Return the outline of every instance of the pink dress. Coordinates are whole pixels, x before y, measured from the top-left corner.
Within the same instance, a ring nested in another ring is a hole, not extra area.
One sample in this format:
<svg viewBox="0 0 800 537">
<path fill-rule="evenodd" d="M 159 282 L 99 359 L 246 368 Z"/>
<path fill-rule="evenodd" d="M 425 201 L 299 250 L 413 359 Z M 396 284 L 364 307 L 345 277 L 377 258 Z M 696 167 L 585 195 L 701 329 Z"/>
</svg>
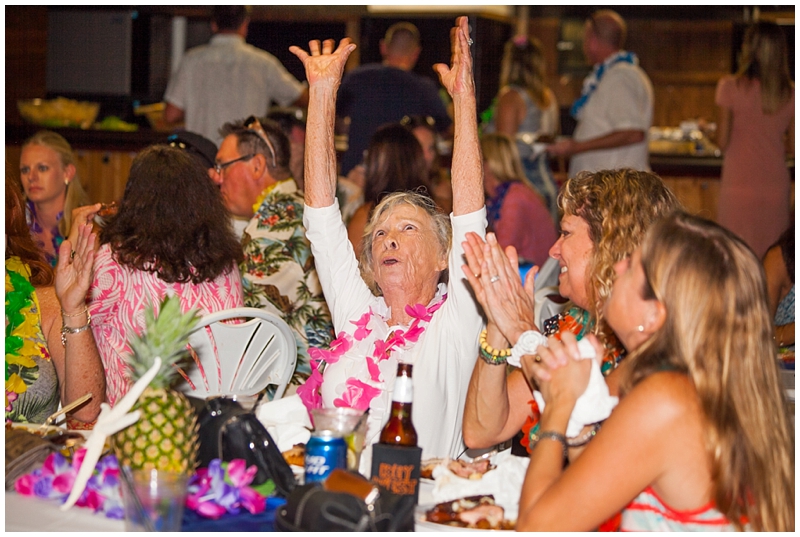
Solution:
<svg viewBox="0 0 800 537">
<path fill-rule="evenodd" d="M 243 298 L 240 274 L 234 263 L 230 271 L 212 281 L 199 284 L 185 283 L 168 283 L 161 280 L 153 273 L 132 269 L 121 265 L 113 258 L 109 244 L 104 244 L 97 253 L 94 265 L 95 274 L 91 292 L 89 307 L 92 318 L 92 329 L 105 370 L 107 386 L 107 401 L 111 406 L 128 391 L 130 385 L 126 373 L 125 358 L 132 353 L 127 340 L 135 333 L 140 334 L 144 326 L 144 309 L 150 303 L 158 304 L 167 294 L 180 296 L 183 313 L 195 307 L 204 315 L 218 311 L 243 306 Z"/>
<path fill-rule="evenodd" d="M 529 262 L 541 267 L 549 256 L 549 250 L 557 240 L 556 228 L 550 213 L 542 198 L 526 184 L 521 182 L 512 182 L 502 202 L 499 219 L 491 224 L 500 245 L 504 247 L 511 245 L 515 247 L 519 256 Z"/>
<path fill-rule="evenodd" d="M 757 79 L 751 82 L 731 76 L 726 76 L 719 81 L 716 92 L 716 104 L 732 111 L 732 121 L 729 144 L 724 155 L 718 211 L 718 222 L 744 239 L 760 259 L 790 224 L 790 177 L 786 164 L 784 136 L 794 115 L 794 90 L 790 99 L 775 114 L 765 115 L 761 107 L 761 86 Z"/>
</svg>

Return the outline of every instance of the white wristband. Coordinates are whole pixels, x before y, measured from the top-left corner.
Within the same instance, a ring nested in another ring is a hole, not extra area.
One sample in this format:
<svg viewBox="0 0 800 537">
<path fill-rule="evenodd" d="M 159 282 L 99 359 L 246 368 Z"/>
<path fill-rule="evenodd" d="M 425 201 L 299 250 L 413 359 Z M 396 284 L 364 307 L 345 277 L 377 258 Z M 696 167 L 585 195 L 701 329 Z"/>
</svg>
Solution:
<svg viewBox="0 0 800 537">
<path fill-rule="evenodd" d="M 507 363 L 516 367 L 521 367 L 521 357 L 524 355 L 531 355 L 535 353 L 539 346 L 547 344 L 547 338 L 539 332 L 532 330 L 528 330 L 521 334 L 517 342 L 512 348 L 510 357 L 507 359 Z"/>
</svg>

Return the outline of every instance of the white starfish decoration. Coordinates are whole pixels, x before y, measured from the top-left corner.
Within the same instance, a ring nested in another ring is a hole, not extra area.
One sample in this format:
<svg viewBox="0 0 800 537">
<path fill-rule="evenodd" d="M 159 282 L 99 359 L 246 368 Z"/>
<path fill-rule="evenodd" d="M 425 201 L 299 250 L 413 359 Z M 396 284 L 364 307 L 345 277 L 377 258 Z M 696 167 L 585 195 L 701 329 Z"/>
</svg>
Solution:
<svg viewBox="0 0 800 537">
<path fill-rule="evenodd" d="M 82 494 L 89 480 L 102 453 L 106 438 L 129 426 L 138 421 L 141 415 L 141 411 L 128 412 L 136 402 L 140 396 L 154 378 L 161 366 L 161 359 L 156 356 L 153 366 L 135 383 L 127 394 L 112 408 L 106 403 L 101 403 L 101 410 L 97 421 L 86 443 L 86 453 L 68 499 L 60 508 L 63 512 L 72 507 Z"/>
</svg>

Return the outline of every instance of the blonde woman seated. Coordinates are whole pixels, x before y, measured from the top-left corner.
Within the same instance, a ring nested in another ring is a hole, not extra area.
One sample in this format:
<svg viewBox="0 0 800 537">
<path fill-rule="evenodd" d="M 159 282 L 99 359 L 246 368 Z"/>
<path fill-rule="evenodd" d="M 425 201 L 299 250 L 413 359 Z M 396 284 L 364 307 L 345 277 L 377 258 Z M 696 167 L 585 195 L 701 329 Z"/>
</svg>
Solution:
<svg viewBox="0 0 800 537">
<path fill-rule="evenodd" d="M 550 249 L 557 240 L 556 228 L 544 199 L 523 180 L 524 175 L 516 144 L 509 136 L 502 134 L 486 134 L 481 137 L 481 145 L 484 161 L 484 185 L 489 229 L 495 233 L 497 240 L 502 247 L 514 246 L 520 258 L 540 267 L 548 258 Z"/>
<path fill-rule="evenodd" d="M 727 530 L 794 531 L 794 458 L 793 431 L 779 382 L 764 275 L 758 259 L 742 240 L 712 222 L 678 213 L 654 225 L 632 256 L 616 264 L 617 277 L 605 308 L 605 318 L 630 353 L 622 370 L 621 401 L 582 454 L 564 470 L 567 449 L 566 428 L 577 399 L 588 385 L 591 360 L 579 360 L 575 337 L 552 338 L 532 356 L 524 356 L 521 364 L 530 383 L 538 386 L 546 401 L 539 432 L 531 435 L 532 454 L 520 501 L 518 531 L 592 530 L 622 507 L 621 531 L 722 531 Z M 603 352 L 595 337 L 590 337 L 597 353 Z"/>
</svg>

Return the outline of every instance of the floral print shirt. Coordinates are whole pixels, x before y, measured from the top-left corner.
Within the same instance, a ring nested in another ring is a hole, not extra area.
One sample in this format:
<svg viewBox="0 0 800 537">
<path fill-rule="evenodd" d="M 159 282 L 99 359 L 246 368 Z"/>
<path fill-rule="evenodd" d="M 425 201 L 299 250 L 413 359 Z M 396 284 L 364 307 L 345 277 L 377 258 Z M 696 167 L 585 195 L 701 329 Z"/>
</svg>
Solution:
<svg viewBox="0 0 800 537">
<path fill-rule="evenodd" d="M 330 314 L 320 284 L 303 223 L 304 197 L 292 178 L 277 183 L 266 189 L 253 217 L 245 229 L 242 239 L 244 259 L 240 265 L 245 306 L 261 308 L 281 317 L 292 329 L 295 334 L 298 353 L 296 370 L 292 378 L 292 384 L 300 384 L 311 372 L 308 357 L 308 347 L 327 347 L 333 338 L 333 328 Z"/>
<path fill-rule="evenodd" d="M 36 291 L 30 283 L 30 268 L 14 255 L 5 261 L 5 276 L 6 350 L 5 361 L 6 365 L 5 382 L 6 421 L 37 423 L 43 423 L 49 415 L 57 410 L 60 399 L 56 371 L 51 359 L 41 325 L 41 312 Z"/>
<path fill-rule="evenodd" d="M 43 229 L 37 218 L 35 207 L 32 201 L 27 201 L 26 206 L 26 220 L 33 239 L 36 244 L 42 252 L 47 262 L 54 268 L 57 263 L 57 253 L 61 244 L 65 238 L 61 234 L 57 224 L 51 231 L 52 241 L 52 245 L 56 254 L 52 255 L 45 250 L 45 245 L 42 238 Z M 59 223 L 63 217 L 63 211 L 58 214 L 57 219 Z"/>
</svg>

